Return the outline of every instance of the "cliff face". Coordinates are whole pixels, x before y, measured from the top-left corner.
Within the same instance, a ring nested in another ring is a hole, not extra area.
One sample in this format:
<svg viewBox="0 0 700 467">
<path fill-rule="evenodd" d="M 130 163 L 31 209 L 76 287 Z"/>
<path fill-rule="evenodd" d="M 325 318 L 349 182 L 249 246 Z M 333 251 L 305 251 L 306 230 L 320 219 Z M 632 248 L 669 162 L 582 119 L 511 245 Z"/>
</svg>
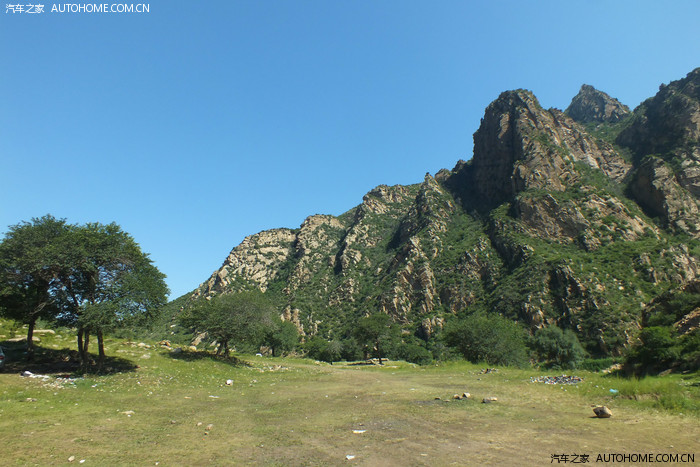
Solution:
<svg viewBox="0 0 700 467">
<path fill-rule="evenodd" d="M 298 229 L 277 229 L 253 235 L 234 248 L 220 269 L 192 294 L 193 301 L 214 294 L 258 288 L 276 296 L 284 305 L 282 317 L 295 323 L 302 333 L 329 336 L 348 331 L 360 316 L 381 310 L 423 339 L 432 339 L 451 315 L 481 309 L 517 319 L 532 329 L 551 324 L 575 330 L 591 352 L 619 353 L 643 323 L 644 309 L 661 295 L 685 286 L 698 277 L 698 241 L 700 178 L 700 127 L 700 69 L 671 84 L 630 114 L 625 105 L 586 85 L 565 112 L 543 109 L 530 91 L 506 91 L 489 105 L 474 138 L 474 158 L 410 186 L 379 186 L 365 195 L 361 204 L 340 216 L 311 215 Z"/>
<path fill-rule="evenodd" d="M 630 149 L 636 157 L 637 165 L 630 184 L 630 191 L 651 216 L 658 216 L 673 230 L 699 237 L 698 214 L 700 207 L 700 67 L 690 73 L 683 79 L 672 82 L 666 86 L 662 85 L 658 94 L 642 103 L 635 111 L 630 125 L 618 135 L 617 143 Z"/>
</svg>

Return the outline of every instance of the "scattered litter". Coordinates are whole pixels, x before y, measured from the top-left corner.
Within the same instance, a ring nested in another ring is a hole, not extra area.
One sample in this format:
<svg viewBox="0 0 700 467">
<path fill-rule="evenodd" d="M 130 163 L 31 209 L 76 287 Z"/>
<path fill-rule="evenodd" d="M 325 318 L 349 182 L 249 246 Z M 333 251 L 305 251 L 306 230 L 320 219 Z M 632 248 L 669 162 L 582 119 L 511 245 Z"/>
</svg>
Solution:
<svg viewBox="0 0 700 467">
<path fill-rule="evenodd" d="M 32 372 L 24 370 L 21 374 L 22 377 L 25 377 L 42 379 L 46 380 L 50 379 L 50 376 L 46 375 L 34 374 Z"/>
<path fill-rule="evenodd" d="M 129 411 L 120 412 L 123 414 L 128 416 L 126 417 L 130 417 L 136 413 L 132 410 L 128 410 Z"/>
<path fill-rule="evenodd" d="M 531 377 L 529 382 L 537 382 L 547 384 L 559 384 L 563 385 L 566 384 L 570 385 L 579 383 L 583 381 L 583 378 L 576 376 L 560 375 L 562 376 L 549 376 Z"/>
<path fill-rule="evenodd" d="M 498 372 L 498 369 L 494 368 L 485 368 L 480 371 L 479 374 L 485 374 L 494 373 Z"/>
<path fill-rule="evenodd" d="M 366 432 L 366 430 L 362 429 L 364 430 L 353 430 L 353 433 L 356 434 L 361 434 Z"/>
<path fill-rule="evenodd" d="M 615 389 L 611 389 L 608 391 L 612 394 L 618 394 L 619 392 L 619 391 Z"/>
<path fill-rule="evenodd" d="M 233 381 L 232 379 L 228 379 L 227 381 L 226 379 L 226 385 L 230 386 L 233 385 Z"/>
<path fill-rule="evenodd" d="M 487 397 L 482 400 L 482 403 L 489 403 L 496 402 L 498 401 L 497 397 Z"/>
<path fill-rule="evenodd" d="M 71 456 L 68 458 L 68 462 L 73 462 L 75 460 L 75 456 Z"/>
<path fill-rule="evenodd" d="M 351 460 L 355 459 L 355 455 L 346 455 L 346 460 Z"/>
<path fill-rule="evenodd" d="M 209 395 L 208 397 L 213 399 L 217 399 L 221 397 L 219 396 Z"/>
</svg>

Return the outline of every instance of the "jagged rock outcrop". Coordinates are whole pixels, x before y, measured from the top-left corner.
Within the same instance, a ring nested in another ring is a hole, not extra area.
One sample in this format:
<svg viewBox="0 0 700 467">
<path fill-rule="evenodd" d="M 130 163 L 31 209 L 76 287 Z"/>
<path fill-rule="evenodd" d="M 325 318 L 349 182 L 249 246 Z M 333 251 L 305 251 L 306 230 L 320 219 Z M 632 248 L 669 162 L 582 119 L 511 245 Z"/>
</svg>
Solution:
<svg viewBox="0 0 700 467">
<path fill-rule="evenodd" d="M 617 138 L 618 144 L 631 148 L 639 157 L 650 154 L 663 154 L 671 152 L 695 158 L 697 147 L 700 143 L 700 68 L 696 68 L 683 79 L 661 86 L 657 95 L 643 102 L 634 112 L 634 117 L 630 126 L 621 132 Z"/>
<path fill-rule="evenodd" d="M 195 292 L 195 296 L 209 296 L 216 293 L 242 290 L 252 287 L 258 288 L 264 292 L 269 284 L 277 275 L 279 267 L 289 258 L 293 251 L 292 247 L 296 237 L 295 233 L 290 229 L 272 229 L 247 237 L 237 246 L 233 249 L 220 269 L 214 272 L 209 280 L 200 286 Z"/>
<path fill-rule="evenodd" d="M 700 204 L 698 196 L 684 188 L 678 181 L 678 176 L 670 165 L 658 157 L 648 157 L 641 162 L 635 171 L 629 187 L 631 193 L 639 203 L 651 216 L 660 217 L 668 224 L 678 230 L 696 236 L 700 235 L 698 220 L 700 216 Z"/>
<path fill-rule="evenodd" d="M 530 189 L 541 189 L 561 192 L 581 179 L 576 163 L 600 170 L 613 180 L 620 181 L 628 172 L 630 165 L 618 154 L 610 144 L 598 140 L 586 134 L 585 130 L 562 112 L 555 109 L 544 110 L 530 91 L 507 91 L 487 107 L 485 115 L 474 137 L 474 156 L 471 162 L 457 167 L 447 183 L 459 193 L 463 202 L 491 207 L 513 198 L 517 193 Z"/>
<path fill-rule="evenodd" d="M 592 86 L 584 84 L 577 95 L 573 98 L 565 113 L 576 121 L 581 123 L 600 122 L 614 123 L 620 121 L 626 116 L 630 114 L 629 108 L 607 94 L 596 89 Z"/>
<path fill-rule="evenodd" d="M 658 94 L 642 103 L 635 111 L 632 123 L 617 136 L 617 143 L 631 149 L 636 156 L 638 163 L 630 184 L 630 192 L 652 216 L 659 216 L 674 229 L 699 237 L 700 233 L 697 220 L 700 209 L 700 67 L 681 80 L 675 81 L 666 86 L 662 85 Z"/>
</svg>

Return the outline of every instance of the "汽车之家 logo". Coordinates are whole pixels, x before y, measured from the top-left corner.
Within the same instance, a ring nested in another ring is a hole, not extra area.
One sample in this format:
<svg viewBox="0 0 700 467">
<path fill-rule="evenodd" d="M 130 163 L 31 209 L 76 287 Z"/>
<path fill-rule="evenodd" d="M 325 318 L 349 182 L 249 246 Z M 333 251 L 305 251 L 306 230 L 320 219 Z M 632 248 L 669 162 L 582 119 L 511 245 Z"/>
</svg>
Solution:
<svg viewBox="0 0 700 467">
<path fill-rule="evenodd" d="M 47 12 L 54 13 L 150 13 L 150 4 L 128 3 L 115 3 L 111 4 L 107 3 L 97 4 L 98 3 L 76 4 L 65 3 L 59 4 L 52 4 L 50 7 L 43 4 L 34 4 L 29 3 L 25 4 L 6 4 L 6 13 L 30 13 L 34 14 Z"/>
</svg>

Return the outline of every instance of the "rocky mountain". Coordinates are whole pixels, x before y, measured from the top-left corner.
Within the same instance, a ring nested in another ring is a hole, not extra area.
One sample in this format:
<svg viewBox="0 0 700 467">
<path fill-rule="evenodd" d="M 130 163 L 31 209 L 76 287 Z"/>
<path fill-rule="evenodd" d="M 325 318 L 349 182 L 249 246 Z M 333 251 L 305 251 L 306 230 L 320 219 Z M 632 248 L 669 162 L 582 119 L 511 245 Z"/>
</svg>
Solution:
<svg viewBox="0 0 700 467">
<path fill-rule="evenodd" d="M 191 295 L 191 300 L 258 287 L 283 303 L 282 318 L 293 322 L 303 335 L 340 336 L 361 317 L 373 311 L 386 312 L 408 332 L 430 341 L 450 317 L 479 310 L 499 313 L 522 323 L 531 330 L 552 324 L 575 330 L 591 354 L 616 354 L 629 344 L 650 316 L 669 315 L 668 322 L 689 323 L 697 321 L 698 309 L 668 311 L 661 304 L 667 296 L 700 294 L 697 282 L 700 278 L 700 200 L 700 67 L 681 80 L 670 83 L 632 112 L 610 96 L 585 84 L 566 111 L 542 108 L 534 95 L 525 89 L 505 92 L 489 105 L 474 138 L 473 158 L 409 186 L 378 186 L 363 197 L 362 203 L 340 216 L 312 215 L 298 229 L 277 229 L 253 234 L 235 247 L 219 269 Z"/>
<path fill-rule="evenodd" d="M 592 86 L 584 84 L 581 88 L 580 92 L 573 98 L 571 103 L 565 112 L 568 115 L 579 123 L 600 122 L 614 123 L 618 122 L 630 114 L 629 108 L 607 94 L 601 91 L 597 90 Z"/>
</svg>

